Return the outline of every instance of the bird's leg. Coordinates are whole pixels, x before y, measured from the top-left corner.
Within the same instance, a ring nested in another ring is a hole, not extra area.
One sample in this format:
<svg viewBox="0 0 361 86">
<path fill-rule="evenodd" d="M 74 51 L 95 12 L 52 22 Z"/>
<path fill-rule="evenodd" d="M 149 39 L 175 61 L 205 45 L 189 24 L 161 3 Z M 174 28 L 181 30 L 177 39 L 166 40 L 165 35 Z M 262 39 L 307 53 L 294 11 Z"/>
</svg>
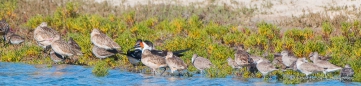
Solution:
<svg viewBox="0 0 361 86">
<path fill-rule="evenodd" d="M 156 69 L 154 67 L 153 70 L 153 76 L 155 76 Z"/>
<path fill-rule="evenodd" d="M 164 67 L 164 71 L 159 75 L 161 75 L 166 71 L 166 67 Z"/>
<path fill-rule="evenodd" d="M 185 74 L 181 71 L 177 71 L 179 72 L 179 76 L 183 76 Z"/>
<path fill-rule="evenodd" d="M 4 47 L 6 43 L 5 36 L 4 34 L 3 39 L 3 43 L 4 43 L 3 47 Z"/>
</svg>

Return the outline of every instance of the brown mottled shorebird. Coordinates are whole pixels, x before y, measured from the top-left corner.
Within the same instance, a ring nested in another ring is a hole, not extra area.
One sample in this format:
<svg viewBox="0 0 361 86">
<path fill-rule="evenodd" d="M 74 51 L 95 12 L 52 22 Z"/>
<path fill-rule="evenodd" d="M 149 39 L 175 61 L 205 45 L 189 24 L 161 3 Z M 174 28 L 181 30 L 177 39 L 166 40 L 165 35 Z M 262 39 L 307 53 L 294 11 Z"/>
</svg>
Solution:
<svg viewBox="0 0 361 86">
<path fill-rule="evenodd" d="M 329 56 L 321 56 L 317 53 L 319 52 L 311 52 L 309 56 L 310 60 L 313 61 L 314 59 L 327 61 L 331 59 L 331 57 Z M 315 58 L 312 57 L 315 55 Z"/>
<path fill-rule="evenodd" d="M 274 58 L 272 62 L 274 65 L 278 66 L 283 69 L 286 69 L 286 66 L 283 64 L 282 59 L 282 55 L 278 54 L 276 54 L 275 53 Z"/>
<path fill-rule="evenodd" d="M 282 71 L 286 71 L 283 69 L 286 69 L 287 68 L 285 64 L 283 63 L 282 59 L 282 55 L 279 53 L 275 54 L 274 53 L 274 58 L 272 62 L 275 66 L 280 67 L 282 69 L 284 70 Z M 296 62 L 292 62 L 294 63 L 292 64 L 291 65 L 288 69 L 292 69 L 296 71 L 297 69 Z"/>
<path fill-rule="evenodd" d="M 294 65 L 291 64 L 293 64 L 297 61 L 297 57 L 293 56 L 295 55 L 290 55 L 288 51 L 285 50 L 281 52 L 282 58 L 282 60 L 283 64 L 287 67 L 285 68 L 290 68 Z"/>
<path fill-rule="evenodd" d="M 230 66 L 234 69 L 239 69 L 243 67 L 239 65 L 238 65 L 230 56 L 227 60 L 229 66 Z"/>
<path fill-rule="evenodd" d="M 117 52 L 118 54 L 118 51 L 114 49 L 108 50 L 101 48 L 97 46 L 93 46 L 92 51 L 92 52 L 95 56 L 96 57 L 102 59 L 107 58 L 107 57 L 115 55 Z"/>
<path fill-rule="evenodd" d="M 76 41 L 75 42 L 71 36 L 68 41 L 68 44 L 72 46 L 71 47 L 74 49 L 78 49 L 77 50 L 81 51 L 81 48 Z"/>
<path fill-rule="evenodd" d="M 235 54 L 235 60 L 233 61 L 237 62 L 235 63 L 243 67 L 245 66 L 249 66 L 252 62 L 250 61 L 252 61 L 248 52 L 246 50 L 245 52 L 242 46 L 241 46 L 239 47 L 238 48 Z"/>
<path fill-rule="evenodd" d="M 354 71 L 349 64 L 346 64 L 344 68 L 342 69 L 340 73 L 341 81 L 344 82 L 348 82 L 352 81 L 352 79 L 354 75 Z"/>
<path fill-rule="evenodd" d="M 50 54 L 50 56 L 51 60 L 55 62 L 56 63 L 63 62 L 65 58 L 64 58 L 60 55 L 56 53 L 52 50 L 51 50 L 49 54 Z"/>
<path fill-rule="evenodd" d="M 59 40 L 60 40 L 60 35 L 57 31 L 53 29 L 48 27 L 46 22 L 42 22 L 36 29 L 35 27 L 34 34 L 34 38 L 38 44 L 40 46 L 44 48 L 44 51 L 42 52 L 46 52 L 49 48 L 50 50 L 50 46 L 52 42 L 52 41 Z M 52 40 L 49 40 L 50 39 Z"/>
<path fill-rule="evenodd" d="M 331 63 L 326 60 L 321 60 L 319 57 L 318 53 L 316 52 L 314 52 L 310 54 L 311 57 L 310 58 L 313 62 L 314 64 L 318 66 L 324 68 L 328 68 L 325 70 L 327 74 L 329 72 L 334 72 L 338 70 L 341 70 L 342 68 Z"/>
<path fill-rule="evenodd" d="M 22 37 L 10 31 L 6 33 L 5 38 L 5 43 L 18 44 L 22 43 L 22 41 L 23 43 L 25 39 Z"/>
<path fill-rule="evenodd" d="M 312 63 L 307 62 L 305 58 L 298 58 L 296 62 L 297 68 L 299 71 L 303 73 L 308 77 L 308 75 L 319 72 L 324 72 L 322 73 L 326 74 L 326 68 L 323 68 L 316 65 Z"/>
<path fill-rule="evenodd" d="M 77 60 L 72 57 L 74 55 L 83 55 L 81 51 L 77 49 L 74 48 L 65 41 L 59 38 L 60 37 L 56 37 L 53 39 L 58 39 L 60 40 L 56 40 L 52 41 L 51 46 L 52 50 L 58 54 L 63 56 L 67 56 L 72 59 L 75 60 Z M 52 40 L 51 38 L 50 40 Z"/>
<path fill-rule="evenodd" d="M 9 25 L 5 20 L 6 19 L 2 19 L 0 22 L 0 35 L 4 35 L 8 32 L 10 28 Z"/>
<path fill-rule="evenodd" d="M 174 73 L 174 71 L 178 71 L 179 73 L 180 76 L 181 70 L 183 70 L 187 69 L 187 66 L 182 59 L 176 56 L 174 56 L 172 52 L 168 52 L 166 57 L 165 58 L 167 64 L 171 70 L 171 73 Z"/>
<path fill-rule="evenodd" d="M 257 63 L 256 68 L 257 66 L 258 71 L 260 71 L 262 73 L 263 77 L 264 79 L 266 75 L 269 75 L 267 74 L 273 71 L 278 70 L 269 60 L 263 58 L 259 58 L 255 60 Z"/>
<path fill-rule="evenodd" d="M 76 50 L 74 51 L 81 51 L 81 48 L 77 42 L 71 37 L 70 37 L 68 41 L 68 43 L 71 47 L 71 48 Z M 74 62 L 78 60 L 79 56 L 72 56 L 71 58 L 73 61 Z"/>
<path fill-rule="evenodd" d="M 105 34 L 101 32 L 101 31 L 97 29 L 93 29 L 91 33 L 91 41 L 94 45 L 99 47 L 100 48 L 107 49 L 105 50 L 119 49 L 121 48 L 116 42 Z"/>
<path fill-rule="evenodd" d="M 231 58 L 230 56 L 227 60 L 229 67 L 230 65 L 233 69 L 237 69 L 235 70 L 237 71 L 243 67 L 239 65 Z M 234 72 L 232 70 L 232 75 Z M 234 73 L 237 74 L 238 75 L 240 73 Z"/>
<path fill-rule="evenodd" d="M 201 75 L 202 74 L 204 69 L 209 69 L 212 65 L 213 67 L 213 65 L 210 60 L 206 59 L 207 58 L 200 57 L 196 54 L 193 54 L 192 58 L 192 62 L 193 66 L 194 66 L 199 70 L 201 71 Z"/>
<path fill-rule="evenodd" d="M 152 54 L 148 49 L 147 49 L 143 51 L 142 56 L 141 62 L 145 65 L 151 68 L 152 68 L 153 72 L 154 76 L 155 75 L 156 69 L 159 68 L 164 68 L 168 66 L 164 57 L 157 55 Z M 165 70 L 160 74 L 162 75 L 165 71 Z"/>
</svg>

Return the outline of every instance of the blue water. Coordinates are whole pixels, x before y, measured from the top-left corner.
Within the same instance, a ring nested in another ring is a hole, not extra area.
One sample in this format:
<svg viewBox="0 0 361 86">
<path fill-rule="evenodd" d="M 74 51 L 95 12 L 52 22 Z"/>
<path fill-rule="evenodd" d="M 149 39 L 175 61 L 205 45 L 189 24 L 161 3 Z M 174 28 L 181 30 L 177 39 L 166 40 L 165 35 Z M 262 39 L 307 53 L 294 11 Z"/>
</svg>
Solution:
<svg viewBox="0 0 361 86">
<path fill-rule="evenodd" d="M 162 85 L 172 86 L 187 85 L 213 85 L 220 86 L 249 85 L 258 85 L 285 85 L 281 82 L 278 82 L 274 80 L 267 81 L 257 78 L 244 80 L 236 78 L 230 76 L 226 78 L 207 78 L 198 74 L 194 75 L 193 77 L 161 76 L 155 76 L 139 73 L 135 73 L 124 71 L 120 69 L 113 69 L 109 71 L 109 75 L 102 77 L 97 77 L 92 74 L 92 67 L 79 66 L 75 65 L 54 65 L 50 67 L 43 65 L 33 65 L 18 63 L 12 63 L 0 62 L 0 85 L 28 85 L 26 86 L 40 85 L 76 85 L 134 85 L 157 86 Z M 297 85 L 330 85 L 334 86 L 349 85 L 361 85 L 361 83 L 354 82 L 350 83 L 343 83 L 337 80 L 323 80 L 325 81 L 302 83 Z"/>
</svg>

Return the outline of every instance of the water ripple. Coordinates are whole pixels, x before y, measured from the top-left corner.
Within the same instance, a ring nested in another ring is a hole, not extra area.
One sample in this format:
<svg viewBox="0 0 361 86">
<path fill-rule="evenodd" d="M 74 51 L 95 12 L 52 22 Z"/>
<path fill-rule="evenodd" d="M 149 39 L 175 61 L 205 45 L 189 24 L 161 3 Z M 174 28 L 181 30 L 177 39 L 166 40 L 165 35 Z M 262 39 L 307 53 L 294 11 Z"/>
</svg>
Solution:
<svg viewBox="0 0 361 86">
<path fill-rule="evenodd" d="M 92 67 L 79 66 L 75 65 L 53 65 L 51 68 L 46 65 L 33 65 L 18 63 L 14 63 L 0 62 L 0 85 L 25 85 L 29 86 L 38 85 L 46 86 L 61 85 L 71 85 L 69 86 L 78 85 L 84 86 L 103 85 L 115 85 L 148 86 L 181 86 L 196 85 L 219 86 L 250 85 L 252 86 L 255 85 L 284 85 L 284 84 L 275 80 L 266 82 L 261 79 L 257 78 L 249 79 L 245 80 L 240 78 L 230 76 L 225 78 L 206 78 L 204 75 L 196 74 L 192 77 L 165 76 L 155 75 L 150 74 L 134 73 L 118 69 L 109 70 L 109 75 L 102 77 L 97 77 L 92 74 Z M 356 85 L 361 85 L 360 83 L 356 82 L 347 83 L 343 83 L 337 80 L 326 80 L 322 81 L 302 83 L 298 85 L 302 85 Z"/>
</svg>

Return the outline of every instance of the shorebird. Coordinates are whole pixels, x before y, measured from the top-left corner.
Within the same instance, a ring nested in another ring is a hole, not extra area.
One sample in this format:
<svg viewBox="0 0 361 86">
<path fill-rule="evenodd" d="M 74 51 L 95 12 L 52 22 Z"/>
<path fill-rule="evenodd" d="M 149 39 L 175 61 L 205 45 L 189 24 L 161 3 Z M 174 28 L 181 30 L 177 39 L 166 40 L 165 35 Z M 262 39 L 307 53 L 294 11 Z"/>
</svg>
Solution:
<svg viewBox="0 0 361 86">
<path fill-rule="evenodd" d="M 193 54 L 192 59 L 192 63 L 194 67 L 201 71 L 201 75 L 202 74 L 204 69 L 209 69 L 212 65 L 213 67 L 213 65 L 210 60 L 206 59 L 207 58 L 200 57 L 196 54 Z"/>
<path fill-rule="evenodd" d="M 314 59 L 327 61 L 331 59 L 331 57 L 329 56 L 321 56 L 317 53 L 319 52 L 311 52 L 309 56 L 310 60 L 313 61 Z M 313 58 L 314 55 L 315 58 Z"/>
<path fill-rule="evenodd" d="M 56 53 L 52 50 L 51 50 L 49 54 L 52 61 L 54 61 L 55 63 L 64 62 L 62 61 L 66 58 L 64 58 L 60 55 Z"/>
<path fill-rule="evenodd" d="M 282 59 L 282 55 L 278 54 L 274 54 L 274 58 L 272 62 L 274 65 L 278 66 L 283 69 L 284 69 L 287 67 L 283 64 Z"/>
<path fill-rule="evenodd" d="M 72 37 L 70 37 L 68 41 L 68 43 L 71 47 L 71 48 L 76 50 L 74 51 L 81 51 L 81 48 L 75 40 L 74 41 Z M 74 62 L 78 60 L 79 56 L 72 56 L 71 58 L 73 61 Z"/>
<path fill-rule="evenodd" d="M 142 56 L 141 62 L 145 65 L 151 68 L 152 68 L 153 72 L 154 76 L 155 75 L 156 69 L 159 68 L 164 68 L 168 66 L 164 57 L 157 55 L 151 53 L 150 50 L 147 49 L 143 51 Z M 160 74 L 162 75 L 165 71 L 166 69 Z"/>
<path fill-rule="evenodd" d="M 298 58 L 296 62 L 297 68 L 298 70 L 306 75 L 307 78 L 308 76 L 308 75 L 319 72 L 324 72 L 322 73 L 326 74 L 326 71 L 324 71 L 328 68 L 323 68 L 316 65 L 312 63 L 307 62 L 305 58 Z"/>
<path fill-rule="evenodd" d="M 328 68 L 325 70 L 327 74 L 329 72 L 334 72 L 338 70 L 341 70 L 342 68 L 331 63 L 326 60 L 323 60 L 319 59 L 319 56 L 317 52 L 314 52 L 310 54 L 310 58 L 313 62 L 314 64 L 318 66 L 324 68 Z"/>
<path fill-rule="evenodd" d="M 274 53 L 274 58 L 272 62 L 272 63 L 278 67 L 279 67 L 284 70 L 282 71 L 286 71 L 283 69 L 291 69 L 297 71 L 297 67 L 296 62 L 293 62 L 290 67 L 287 68 L 285 64 L 283 63 L 282 59 L 282 55 L 279 53 L 275 54 Z"/>
<path fill-rule="evenodd" d="M 34 34 L 34 38 L 40 47 L 41 46 L 43 49 L 44 47 L 44 51 L 42 52 L 46 52 L 49 48 L 50 50 L 50 46 L 52 42 L 52 41 L 59 40 L 60 40 L 60 35 L 57 31 L 53 29 L 48 27 L 46 22 L 42 22 L 36 29 L 35 27 Z M 49 40 L 50 39 L 52 40 Z"/>
<path fill-rule="evenodd" d="M 238 65 L 230 56 L 227 60 L 229 66 L 230 66 L 234 69 L 239 69 L 243 67 L 239 65 Z"/>
<path fill-rule="evenodd" d="M 346 81 L 352 81 L 353 75 L 354 75 L 354 71 L 350 66 L 349 64 L 346 64 L 344 68 L 342 69 L 340 73 L 341 81 L 345 82 Z"/>
<path fill-rule="evenodd" d="M 237 69 L 235 70 L 237 71 L 243 67 L 239 65 L 231 58 L 230 56 L 227 60 L 229 67 L 230 65 L 233 69 Z M 232 70 L 232 75 L 234 72 Z M 238 75 L 238 73 L 234 73 L 236 74 Z"/>
<path fill-rule="evenodd" d="M 256 68 L 257 66 L 258 71 L 260 71 L 262 73 L 263 77 L 264 79 L 266 75 L 269 75 L 267 74 L 273 71 L 278 70 L 274 65 L 273 67 L 273 64 L 268 60 L 263 58 L 259 58 L 255 60 L 257 63 Z"/>
<path fill-rule="evenodd" d="M 242 46 L 238 47 L 238 48 L 235 54 L 234 53 L 235 59 L 234 61 L 237 62 L 235 63 L 243 67 L 245 66 L 249 66 L 251 62 L 252 63 L 254 63 L 250 61 L 252 61 L 248 52 L 246 51 L 244 51 L 243 46 Z"/>
<path fill-rule="evenodd" d="M 5 20 L 6 19 L 2 19 L 0 22 L 0 35 L 4 35 L 8 32 L 10 28 L 9 25 Z"/>
<path fill-rule="evenodd" d="M 107 57 L 115 55 L 117 52 L 118 54 L 118 50 L 114 49 L 108 50 L 101 48 L 97 46 L 93 46 L 92 51 L 92 52 L 95 56 L 96 57 L 102 59 L 107 58 Z"/>
<path fill-rule="evenodd" d="M 285 50 L 281 52 L 282 58 L 282 60 L 283 64 L 287 67 L 285 68 L 289 68 L 293 66 L 292 64 L 293 64 L 297 61 L 297 57 L 296 57 L 292 55 L 290 55 L 288 51 Z"/>
<path fill-rule="evenodd" d="M 74 48 L 65 41 L 59 38 L 60 37 L 55 37 L 54 39 L 58 39 L 60 40 L 56 40 L 52 41 L 51 46 L 52 50 L 58 54 L 63 56 L 63 57 L 67 56 L 72 59 L 75 60 L 72 56 L 75 55 L 83 55 L 81 51 L 77 49 Z M 53 40 L 53 39 L 49 39 L 52 40 Z"/>
<path fill-rule="evenodd" d="M 128 60 L 131 64 L 137 68 L 137 64 L 138 66 L 141 60 L 142 50 L 142 49 L 140 45 L 140 42 L 141 44 L 142 40 L 138 39 L 134 47 L 134 50 L 130 51 L 131 50 L 128 50 L 126 55 L 128 59 Z"/>
<path fill-rule="evenodd" d="M 10 31 L 6 33 L 5 36 L 5 43 L 18 44 L 22 43 L 22 41 L 23 43 L 25 39 L 22 37 Z"/>
<path fill-rule="evenodd" d="M 101 32 L 101 31 L 97 29 L 93 29 L 91 33 L 91 42 L 96 46 L 100 48 L 106 49 L 107 50 L 120 49 L 121 47 L 112 39 L 105 34 Z"/>
<path fill-rule="evenodd" d="M 138 64 L 139 66 L 139 64 L 141 60 L 142 50 L 136 49 L 132 51 L 128 50 L 127 52 L 127 56 L 128 60 L 132 65 L 136 67 Z"/>
<path fill-rule="evenodd" d="M 166 57 L 165 58 L 167 64 L 171 70 L 171 73 L 174 73 L 174 71 L 178 71 L 179 73 L 180 76 L 181 70 L 183 70 L 187 69 L 187 66 L 182 59 L 176 56 L 174 56 L 172 52 L 168 52 Z"/>
<path fill-rule="evenodd" d="M 77 49 L 77 50 L 81 51 L 81 48 L 76 41 L 75 42 L 71 36 L 68 41 L 68 43 L 73 49 Z"/>
</svg>

